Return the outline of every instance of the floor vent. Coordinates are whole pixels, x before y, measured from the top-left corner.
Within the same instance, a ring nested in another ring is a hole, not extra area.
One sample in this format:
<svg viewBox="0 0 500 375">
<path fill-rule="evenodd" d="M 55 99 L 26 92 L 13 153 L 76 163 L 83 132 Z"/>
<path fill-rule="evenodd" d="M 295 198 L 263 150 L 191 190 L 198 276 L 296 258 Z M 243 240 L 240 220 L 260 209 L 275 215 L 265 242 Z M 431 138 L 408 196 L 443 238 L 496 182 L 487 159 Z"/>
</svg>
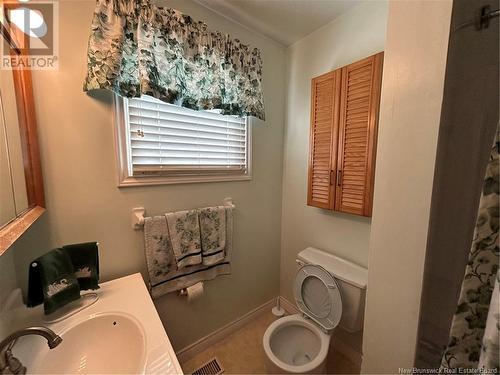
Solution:
<svg viewBox="0 0 500 375">
<path fill-rule="evenodd" d="M 194 371 L 193 371 L 192 375 L 218 375 L 223 373 L 224 371 L 220 363 L 216 357 L 214 357 L 203 365 Z"/>
</svg>

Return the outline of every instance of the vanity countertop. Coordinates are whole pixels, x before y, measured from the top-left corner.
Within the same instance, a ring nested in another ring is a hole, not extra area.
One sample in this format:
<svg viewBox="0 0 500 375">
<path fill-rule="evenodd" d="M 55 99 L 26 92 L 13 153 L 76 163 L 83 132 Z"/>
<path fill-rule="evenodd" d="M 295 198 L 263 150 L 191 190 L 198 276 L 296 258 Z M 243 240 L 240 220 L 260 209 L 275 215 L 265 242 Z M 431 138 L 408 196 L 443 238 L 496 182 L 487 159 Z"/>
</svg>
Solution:
<svg viewBox="0 0 500 375">
<path fill-rule="evenodd" d="M 29 325 L 40 325 L 48 327 L 63 337 L 62 348 L 65 343 L 64 334 L 77 325 L 107 314 L 126 314 L 140 326 L 144 335 L 145 355 L 144 374 L 183 374 L 183 373 L 172 346 L 140 273 L 131 275 L 100 284 L 100 289 L 96 290 L 98 301 L 64 320 L 48 323 L 44 315 L 42 306 L 30 309 L 22 306 L 3 314 L 2 321 L 14 330 Z M 46 372 L 41 370 L 40 363 L 44 363 L 44 357 L 50 355 L 57 361 L 57 348 L 53 349 L 54 353 L 49 353 L 45 340 L 37 336 L 26 336 L 19 339 L 13 350 L 14 355 L 18 357 L 28 369 L 28 373 L 33 372 Z M 74 342 L 78 342 L 78 338 L 70 343 L 73 347 L 72 352 L 78 351 Z M 81 361 L 85 362 L 87 354 L 82 348 Z M 65 345 L 71 345 L 67 341 Z"/>
</svg>

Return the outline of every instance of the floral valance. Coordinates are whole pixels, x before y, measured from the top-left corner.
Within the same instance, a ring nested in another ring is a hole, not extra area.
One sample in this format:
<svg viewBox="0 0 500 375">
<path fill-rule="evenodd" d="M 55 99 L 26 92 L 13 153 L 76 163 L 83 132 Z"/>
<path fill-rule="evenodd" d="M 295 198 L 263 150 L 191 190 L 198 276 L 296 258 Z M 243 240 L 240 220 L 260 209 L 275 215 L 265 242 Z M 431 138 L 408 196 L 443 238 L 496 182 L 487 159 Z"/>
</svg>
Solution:
<svg viewBox="0 0 500 375">
<path fill-rule="evenodd" d="M 192 18 L 175 10 L 156 6 L 149 0 L 98 0 L 93 19 L 88 48 L 88 71 L 83 90 L 106 89 L 125 97 L 137 97 L 146 94 L 166 102 L 197 110 L 220 109 L 223 114 L 243 116 L 252 116 L 265 120 L 261 79 L 262 73 L 262 62 L 259 50 L 219 32 L 210 31 L 205 23 L 192 21 Z"/>
</svg>

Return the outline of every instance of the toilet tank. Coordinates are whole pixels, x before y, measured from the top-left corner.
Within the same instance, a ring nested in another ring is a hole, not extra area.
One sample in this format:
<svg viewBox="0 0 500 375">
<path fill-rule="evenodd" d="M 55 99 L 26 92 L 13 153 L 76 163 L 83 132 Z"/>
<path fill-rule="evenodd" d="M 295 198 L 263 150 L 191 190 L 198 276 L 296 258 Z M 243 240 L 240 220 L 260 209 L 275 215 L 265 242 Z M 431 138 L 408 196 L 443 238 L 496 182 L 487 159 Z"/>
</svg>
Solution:
<svg viewBox="0 0 500 375">
<path fill-rule="evenodd" d="M 326 252 L 312 247 L 309 247 L 299 253 L 297 257 L 297 261 L 300 265 L 309 264 L 318 265 L 322 267 L 335 277 L 340 288 L 342 300 L 342 314 L 340 326 L 348 332 L 356 332 L 362 330 L 363 324 L 365 301 L 367 282 L 368 270 L 365 268 Z"/>
</svg>

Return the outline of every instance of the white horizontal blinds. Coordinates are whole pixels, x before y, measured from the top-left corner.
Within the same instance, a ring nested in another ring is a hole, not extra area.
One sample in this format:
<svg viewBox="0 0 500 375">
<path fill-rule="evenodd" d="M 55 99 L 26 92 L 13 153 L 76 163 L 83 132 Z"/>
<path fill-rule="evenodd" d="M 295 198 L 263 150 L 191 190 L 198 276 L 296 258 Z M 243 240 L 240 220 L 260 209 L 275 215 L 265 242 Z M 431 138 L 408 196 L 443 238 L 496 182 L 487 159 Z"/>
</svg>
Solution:
<svg viewBox="0 0 500 375">
<path fill-rule="evenodd" d="M 222 115 L 213 111 L 196 111 L 165 103 L 151 97 L 143 96 L 139 98 L 128 99 L 128 122 L 130 135 L 131 161 L 134 175 L 189 173 L 201 174 L 210 173 L 245 173 L 247 163 L 247 127 L 245 118 Z"/>
</svg>

